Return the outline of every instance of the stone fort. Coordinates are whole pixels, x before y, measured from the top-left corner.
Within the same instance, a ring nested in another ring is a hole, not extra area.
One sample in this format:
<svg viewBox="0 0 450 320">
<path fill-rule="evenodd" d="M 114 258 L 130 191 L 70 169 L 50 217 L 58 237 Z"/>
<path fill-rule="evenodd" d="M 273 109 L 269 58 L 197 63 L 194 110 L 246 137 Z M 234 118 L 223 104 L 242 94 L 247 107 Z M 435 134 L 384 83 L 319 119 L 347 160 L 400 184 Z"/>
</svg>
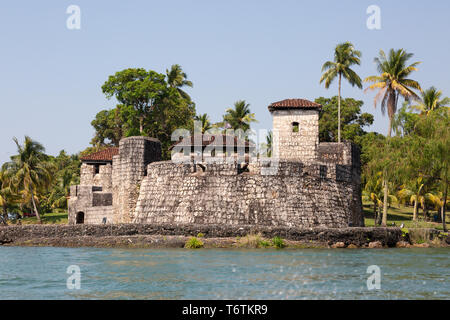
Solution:
<svg viewBox="0 0 450 320">
<path fill-rule="evenodd" d="M 113 224 L 122 223 L 167 224 L 249 225 L 299 228 L 320 227 L 340 228 L 351 226 L 364 226 L 361 198 L 360 167 L 360 156 L 358 148 L 350 143 L 319 143 L 319 112 L 322 105 L 303 99 L 287 99 L 268 105 L 273 118 L 274 145 L 272 157 L 248 162 L 248 154 L 254 151 L 252 145 L 247 142 L 240 144 L 238 139 L 220 135 L 219 139 L 204 135 L 197 144 L 192 137 L 181 139 L 174 145 L 185 147 L 177 156 L 186 157 L 191 161 L 161 161 L 161 143 L 156 139 L 142 136 L 125 138 L 120 141 L 119 147 L 109 148 L 82 158 L 80 185 L 71 187 L 69 203 L 69 224 Z M 212 145 L 220 151 L 213 155 L 216 159 L 229 153 L 236 155 L 236 145 L 243 145 L 244 154 L 243 161 L 237 161 L 237 157 L 227 157 L 228 161 L 210 161 L 205 157 L 194 157 L 195 147 L 204 150 Z"/>
</svg>

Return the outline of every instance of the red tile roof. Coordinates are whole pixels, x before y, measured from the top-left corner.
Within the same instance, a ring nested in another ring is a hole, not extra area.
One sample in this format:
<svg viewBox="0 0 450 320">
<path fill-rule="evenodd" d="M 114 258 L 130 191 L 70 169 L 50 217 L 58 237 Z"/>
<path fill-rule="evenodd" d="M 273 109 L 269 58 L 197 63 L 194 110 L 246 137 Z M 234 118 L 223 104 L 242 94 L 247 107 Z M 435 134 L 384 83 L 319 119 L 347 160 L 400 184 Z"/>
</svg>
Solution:
<svg viewBox="0 0 450 320">
<path fill-rule="evenodd" d="M 309 109 L 319 109 L 322 107 L 320 104 L 304 99 L 286 99 L 281 101 L 275 102 L 269 105 L 269 110 L 271 111 L 275 109 L 296 109 L 300 108 Z"/>
<path fill-rule="evenodd" d="M 113 155 L 114 156 L 119 154 L 119 148 L 117 147 L 111 147 L 88 155 L 80 158 L 83 161 L 105 161 L 112 162 Z"/>
</svg>

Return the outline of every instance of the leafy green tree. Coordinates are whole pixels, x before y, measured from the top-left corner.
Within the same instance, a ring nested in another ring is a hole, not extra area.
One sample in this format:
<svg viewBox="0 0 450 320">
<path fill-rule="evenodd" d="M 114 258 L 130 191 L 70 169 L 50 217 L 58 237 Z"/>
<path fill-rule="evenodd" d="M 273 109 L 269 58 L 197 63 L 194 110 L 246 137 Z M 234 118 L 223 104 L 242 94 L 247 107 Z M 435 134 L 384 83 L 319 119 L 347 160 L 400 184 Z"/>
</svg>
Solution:
<svg viewBox="0 0 450 320">
<path fill-rule="evenodd" d="M 341 143 L 341 85 L 342 77 L 347 80 L 352 86 L 356 86 L 362 89 L 361 79 L 350 67 L 353 65 L 360 65 L 361 52 L 354 49 L 353 43 L 348 42 L 337 44 L 334 54 L 334 61 L 326 61 L 322 67 L 323 73 L 320 80 L 321 84 L 324 80 L 327 90 L 336 77 L 338 77 L 338 137 L 337 141 Z"/>
<path fill-rule="evenodd" d="M 433 111 L 441 107 L 446 107 L 450 106 L 450 98 L 446 97 L 442 97 L 442 91 L 438 90 L 433 86 L 421 93 L 421 98 L 418 104 L 411 106 L 411 108 L 417 110 L 422 114 L 428 114 Z"/>
<path fill-rule="evenodd" d="M 384 145 L 386 138 L 385 136 L 376 132 L 369 132 L 363 135 L 355 137 L 355 143 L 361 147 L 361 164 L 363 168 L 367 163 L 371 161 L 374 153 L 378 152 L 378 148 Z M 365 175 L 364 170 L 363 171 L 362 178 L 364 179 Z"/>
<path fill-rule="evenodd" d="M 176 64 L 175 64 L 171 66 L 170 70 L 166 69 L 167 82 L 170 87 L 175 88 L 184 99 L 186 99 L 190 100 L 190 96 L 184 91 L 180 88 L 186 87 L 185 86 L 193 88 L 193 84 L 191 81 L 187 80 L 187 75 L 182 69 L 180 65 Z"/>
<path fill-rule="evenodd" d="M 416 124 L 419 119 L 419 115 L 410 111 L 411 107 L 409 106 L 408 102 L 404 102 L 403 105 L 395 115 L 392 121 L 392 128 L 397 136 L 404 136 L 412 134 L 414 130 Z"/>
<path fill-rule="evenodd" d="M 11 161 L 6 163 L 4 166 L 4 170 L 8 170 L 12 177 L 12 184 L 15 189 L 19 191 L 23 198 L 24 203 L 31 201 L 33 209 L 39 223 L 41 223 L 41 218 L 36 203 L 44 189 L 50 185 L 52 178 L 53 167 L 44 152 L 45 150 L 43 146 L 26 135 L 25 140 L 23 145 L 20 145 L 16 138 L 13 139 L 17 147 L 18 154 L 11 157 Z"/>
<path fill-rule="evenodd" d="M 414 141 L 408 149 L 408 167 L 413 168 L 418 172 L 418 174 L 426 179 L 429 179 L 439 187 L 442 192 L 442 200 L 441 216 L 444 230 L 447 230 L 445 222 L 445 214 L 447 203 L 449 181 L 450 179 L 450 121 L 449 116 L 450 112 L 450 108 L 446 107 L 442 107 L 431 112 L 426 116 L 422 116 L 416 125 Z"/>
<path fill-rule="evenodd" d="M 139 118 L 136 112 L 132 106 L 121 105 L 119 104 L 114 109 L 108 110 L 103 110 L 96 114 L 96 118 L 91 123 L 95 130 L 95 135 L 91 142 L 92 145 L 101 147 L 102 146 L 114 146 L 118 147 L 121 139 L 125 137 L 136 135 L 140 135 L 139 126 Z"/>
<path fill-rule="evenodd" d="M 387 193 L 385 192 L 389 190 L 389 186 L 399 185 L 405 175 L 406 168 L 404 167 L 405 161 L 404 156 L 408 146 L 406 139 L 399 137 L 393 137 L 389 139 L 380 139 L 374 140 L 374 144 L 370 147 L 365 156 L 370 159 L 366 164 L 364 170 L 365 179 L 379 175 L 381 172 L 383 179 L 383 213 L 381 223 L 383 226 L 387 226 L 387 212 L 388 204 L 394 200 L 393 196 L 394 196 L 393 192 Z M 386 186 L 387 182 L 390 184 Z"/>
<path fill-rule="evenodd" d="M 358 138 L 366 133 L 363 128 L 372 124 L 374 120 L 373 114 L 365 113 L 361 113 L 361 108 L 363 105 L 363 101 L 357 100 L 350 98 L 341 99 L 341 130 L 343 139 L 359 144 Z M 338 142 L 338 126 L 335 120 L 338 113 L 339 96 L 335 96 L 331 98 L 320 97 L 314 101 L 322 105 L 322 109 L 319 114 L 319 138 L 321 142 Z"/>
<path fill-rule="evenodd" d="M 381 98 L 381 110 L 384 115 L 387 108 L 389 118 L 388 137 L 391 137 L 393 119 L 397 109 L 398 98 L 401 96 L 407 101 L 420 98 L 412 89 L 422 90 L 418 82 L 409 78 L 410 74 L 418 69 L 415 67 L 421 62 L 415 62 L 410 65 L 407 65 L 408 60 L 414 55 L 402 49 L 397 50 L 391 49 L 389 53 L 389 57 L 387 57 L 383 50 L 380 50 L 379 57 L 374 58 L 379 75 L 367 77 L 364 81 L 373 83 L 365 90 L 378 90 L 374 100 L 375 107 Z M 382 224 L 386 227 L 387 215 L 387 200 L 389 192 L 388 187 L 388 180 L 384 179 L 383 215 Z"/>
<path fill-rule="evenodd" d="M 235 130 L 242 129 L 244 132 L 251 128 L 250 127 L 251 123 L 258 121 L 255 118 L 255 114 L 251 112 L 249 106 L 251 106 L 244 101 L 246 100 L 240 100 L 234 103 L 234 108 L 228 108 L 225 115 L 223 117 L 223 122 L 222 124 L 225 128 L 228 124 L 231 129 Z"/>
<path fill-rule="evenodd" d="M 167 86 L 164 75 L 151 70 L 147 71 L 141 68 L 130 68 L 115 73 L 115 75 L 109 77 L 102 87 L 103 92 L 108 98 L 115 97 L 121 104 L 133 107 L 137 113 L 139 121 L 139 131 L 142 135 L 144 132 L 144 121 L 150 112 L 155 107 L 155 103 L 165 95 Z"/>
<path fill-rule="evenodd" d="M 185 99 L 173 88 L 168 88 L 167 93 L 155 106 L 155 108 L 149 113 L 144 122 L 144 131 L 146 135 L 158 138 L 162 144 L 163 158 L 166 159 L 170 159 L 169 147 L 174 143 L 171 139 L 172 133 L 177 129 L 186 129 L 190 131 L 193 131 L 195 113 L 195 105 L 191 100 Z"/>
<path fill-rule="evenodd" d="M 182 128 L 192 130 L 195 113 L 195 105 L 191 98 L 180 89 L 185 86 L 192 86 L 192 82 L 188 81 L 185 74 L 179 65 L 173 65 L 166 75 L 160 74 L 152 70 L 138 69 L 126 69 L 117 73 L 109 78 L 101 88 L 108 98 L 115 97 L 120 103 L 115 109 L 100 111 L 92 123 L 96 131 L 94 138 L 91 143 L 96 147 L 85 151 L 90 152 L 108 145 L 118 145 L 121 138 L 138 135 L 144 135 L 158 138 L 162 145 L 163 159 L 170 159 L 170 153 L 168 149 L 172 143 L 171 135 L 174 130 Z"/>
</svg>

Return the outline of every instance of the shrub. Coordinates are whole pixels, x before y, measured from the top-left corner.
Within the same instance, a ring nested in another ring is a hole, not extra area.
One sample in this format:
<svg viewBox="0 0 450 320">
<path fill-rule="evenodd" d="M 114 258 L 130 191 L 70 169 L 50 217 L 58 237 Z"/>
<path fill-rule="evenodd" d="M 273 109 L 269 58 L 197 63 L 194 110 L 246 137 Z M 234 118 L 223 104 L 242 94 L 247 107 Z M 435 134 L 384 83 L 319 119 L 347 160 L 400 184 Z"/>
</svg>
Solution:
<svg viewBox="0 0 450 320">
<path fill-rule="evenodd" d="M 197 237 L 200 238 L 204 237 L 204 234 L 203 233 L 199 233 L 198 232 Z"/>
<path fill-rule="evenodd" d="M 259 248 L 261 244 L 262 239 L 260 233 L 256 234 L 250 234 L 245 236 L 238 239 L 237 238 L 239 247 L 254 248 Z"/>
<path fill-rule="evenodd" d="M 191 237 L 186 243 L 185 246 L 185 248 L 193 249 L 202 248 L 204 245 L 204 243 L 200 240 L 195 237 Z"/>
<path fill-rule="evenodd" d="M 284 242 L 282 238 L 281 240 L 281 238 L 277 236 L 272 239 L 272 241 L 273 245 L 277 248 L 283 248 L 285 247 L 285 243 Z"/>
<path fill-rule="evenodd" d="M 270 245 L 271 245 L 269 241 L 265 240 L 260 240 L 259 245 L 260 247 L 264 247 L 265 248 L 270 247 Z"/>
</svg>

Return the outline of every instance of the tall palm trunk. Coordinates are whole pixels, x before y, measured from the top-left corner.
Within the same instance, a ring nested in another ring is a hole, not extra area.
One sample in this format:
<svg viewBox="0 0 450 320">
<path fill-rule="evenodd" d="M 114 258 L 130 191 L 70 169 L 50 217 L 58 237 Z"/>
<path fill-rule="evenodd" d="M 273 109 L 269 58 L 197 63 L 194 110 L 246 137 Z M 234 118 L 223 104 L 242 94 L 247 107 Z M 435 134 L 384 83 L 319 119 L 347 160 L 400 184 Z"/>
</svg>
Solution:
<svg viewBox="0 0 450 320">
<path fill-rule="evenodd" d="M 342 76 L 340 72 L 339 75 L 339 81 L 338 98 L 338 143 L 342 142 L 341 141 L 341 76 Z"/>
<path fill-rule="evenodd" d="M 445 189 L 443 197 L 443 205 L 441 211 L 441 215 L 443 226 L 444 233 L 445 232 L 447 232 L 446 221 L 446 202 L 448 190 L 448 182 L 446 178 L 444 182 L 445 184 Z"/>
<path fill-rule="evenodd" d="M 383 205 L 383 209 L 382 222 L 382 226 L 386 227 L 387 225 L 387 218 L 388 200 L 388 183 L 386 179 L 383 182 L 384 186 Z"/>
<path fill-rule="evenodd" d="M 416 200 L 414 202 L 413 220 L 414 221 L 418 220 L 417 219 L 418 209 L 418 195 L 416 195 Z"/>
<path fill-rule="evenodd" d="M 388 181 L 386 177 L 386 174 L 384 174 L 383 181 L 384 192 L 383 197 L 383 211 L 382 222 L 382 226 L 386 227 L 387 225 L 387 221 L 388 199 L 388 192 L 389 194 L 388 185 Z M 391 137 L 392 129 L 392 122 L 394 114 L 393 110 L 395 110 L 395 95 L 391 94 L 389 98 L 388 107 L 389 108 L 388 113 L 389 117 L 388 138 L 388 144 L 389 142 Z"/>
<path fill-rule="evenodd" d="M 140 133 L 142 136 L 143 130 L 143 116 L 140 116 L 139 119 L 139 123 Z"/>
<path fill-rule="evenodd" d="M 31 187 L 31 199 L 33 206 L 34 212 L 37 218 L 39 224 L 41 224 L 42 223 L 41 218 L 36 205 L 34 198 L 34 194 L 33 187 Z"/>
<path fill-rule="evenodd" d="M 3 211 L 2 215 L 3 219 L 0 220 L 2 220 L 1 222 L 5 225 L 7 225 L 7 208 L 6 204 L 4 205 L 3 206 Z"/>
</svg>

